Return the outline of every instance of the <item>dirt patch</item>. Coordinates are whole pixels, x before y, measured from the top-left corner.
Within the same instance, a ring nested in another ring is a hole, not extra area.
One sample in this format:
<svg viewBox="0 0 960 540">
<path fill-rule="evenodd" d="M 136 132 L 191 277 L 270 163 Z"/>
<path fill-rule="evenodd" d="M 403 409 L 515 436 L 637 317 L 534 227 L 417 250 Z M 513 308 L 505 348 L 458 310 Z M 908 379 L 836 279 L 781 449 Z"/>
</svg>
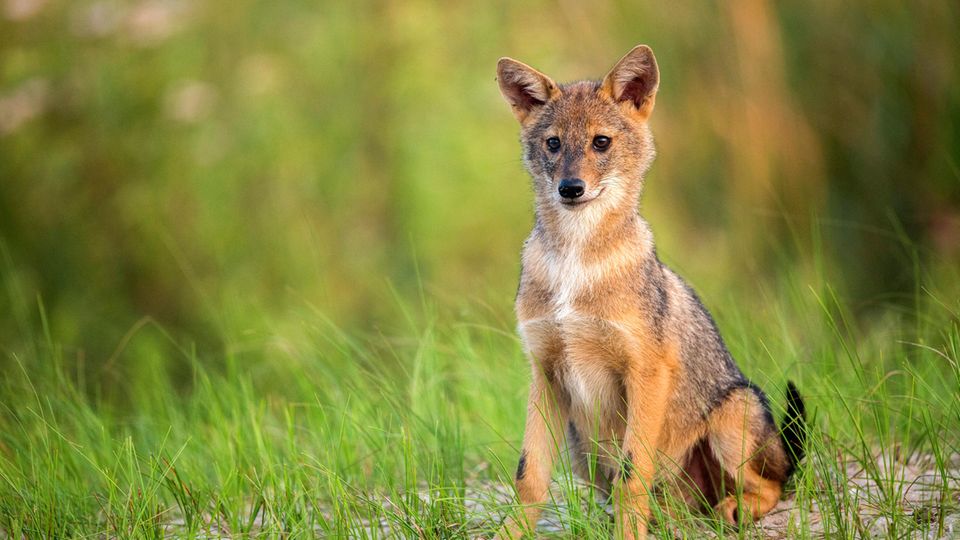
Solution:
<svg viewBox="0 0 960 540">
<path fill-rule="evenodd" d="M 871 462 L 839 458 L 833 467 L 818 463 L 814 468 L 818 472 L 815 483 L 824 492 L 830 488 L 837 495 L 844 489 L 842 497 L 836 497 L 828 509 L 821 508 L 822 502 L 831 498 L 819 497 L 800 508 L 795 497 L 783 500 L 756 525 L 765 538 L 788 538 L 800 523 L 806 523 L 809 534 L 815 537 L 826 537 L 844 529 L 859 537 L 916 538 L 960 538 L 960 455 L 955 455 L 947 462 L 938 464 L 932 456 L 922 454 L 899 460 L 896 450 L 892 455 L 876 454 Z"/>
<path fill-rule="evenodd" d="M 800 501 L 792 491 L 769 513 L 746 531 L 748 536 L 772 539 L 782 539 L 799 537 L 830 538 L 841 536 L 864 538 L 889 538 L 960 539 L 960 453 L 946 462 L 938 463 L 932 456 L 920 454 L 900 459 L 898 452 L 876 453 L 872 461 L 849 459 L 839 455 L 833 463 L 814 462 L 812 489 L 807 488 L 805 500 Z M 487 528 L 494 526 L 490 522 L 491 514 L 502 516 L 496 512 L 513 501 L 512 491 L 501 485 L 491 484 L 469 490 L 467 506 L 477 524 L 484 522 Z M 537 528 L 539 535 L 563 534 L 570 520 L 570 509 L 562 494 L 570 491 L 553 484 L 552 502 L 547 505 Z M 715 522 L 711 524 L 706 520 L 692 525 L 701 537 L 717 537 Z M 685 536 L 690 537 L 691 530 L 687 527 Z M 609 506 L 605 512 L 613 514 Z"/>
</svg>

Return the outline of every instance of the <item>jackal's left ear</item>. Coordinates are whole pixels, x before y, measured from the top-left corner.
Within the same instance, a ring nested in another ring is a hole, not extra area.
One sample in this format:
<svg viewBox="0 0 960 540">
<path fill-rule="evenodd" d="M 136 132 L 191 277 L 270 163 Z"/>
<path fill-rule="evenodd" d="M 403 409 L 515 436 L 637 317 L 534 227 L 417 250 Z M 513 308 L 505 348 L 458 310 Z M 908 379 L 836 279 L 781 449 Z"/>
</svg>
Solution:
<svg viewBox="0 0 960 540">
<path fill-rule="evenodd" d="M 655 57 L 652 50 L 647 45 L 638 45 L 622 58 L 618 62 L 604 78 L 601 89 L 616 101 L 621 103 L 629 114 L 639 120 L 644 121 L 650 116 L 654 107 L 655 98 L 659 82 L 659 73 Z"/>
<path fill-rule="evenodd" d="M 557 84 L 546 75 L 527 65 L 513 59 L 504 57 L 498 61 L 497 70 L 497 80 L 501 93 L 511 106 L 515 116 L 522 124 L 529 116 L 533 112 L 561 93 Z"/>
</svg>

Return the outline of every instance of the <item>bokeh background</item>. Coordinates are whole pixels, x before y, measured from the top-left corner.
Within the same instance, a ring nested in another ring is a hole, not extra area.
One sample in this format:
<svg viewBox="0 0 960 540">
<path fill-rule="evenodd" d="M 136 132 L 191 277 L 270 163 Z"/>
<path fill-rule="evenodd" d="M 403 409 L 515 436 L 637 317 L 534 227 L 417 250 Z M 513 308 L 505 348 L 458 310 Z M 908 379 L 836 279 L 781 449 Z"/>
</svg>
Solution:
<svg viewBox="0 0 960 540">
<path fill-rule="evenodd" d="M 599 77 L 635 43 L 648 43 L 657 54 L 663 78 L 652 125 L 660 153 L 648 178 L 643 208 L 657 235 L 661 255 L 692 281 L 711 304 L 765 302 L 751 293 L 760 283 L 828 281 L 864 326 L 917 296 L 917 270 L 950 276 L 960 261 L 960 8 L 954 1 L 788 2 L 444 2 L 363 0 L 354 2 L 166 0 L 1 0 L 0 13 L 0 347 L 16 353 L 23 336 L 46 332 L 91 370 L 108 362 L 136 333 L 138 346 L 159 350 L 188 343 L 209 361 L 240 353 L 294 327 L 302 310 L 319 312 L 342 328 L 389 332 L 399 305 L 427 301 L 452 308 L 478 310 L 510 329 L 520 246 L 532 222 L 531 189 L 519 158 L 518 127 L 497 90 L 493 72 L 498 56 L 514 56 L 561 80 Z"/>
</svg>

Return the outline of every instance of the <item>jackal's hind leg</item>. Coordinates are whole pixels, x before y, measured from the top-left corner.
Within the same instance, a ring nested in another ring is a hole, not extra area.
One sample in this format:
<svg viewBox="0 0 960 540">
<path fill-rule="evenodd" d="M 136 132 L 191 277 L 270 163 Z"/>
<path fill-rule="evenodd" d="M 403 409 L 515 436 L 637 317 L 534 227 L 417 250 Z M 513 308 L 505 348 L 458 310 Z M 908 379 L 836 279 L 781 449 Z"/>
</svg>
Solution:
<svg viewBox="0 0 960 540">
<path fill-rule="evenodd" d="M 716 503 L 715 508 L 726 522 L 736 525 L 740 520 L 755 520 L 768 512 L 777 504 L 787 473 L 788 461 L 771 416 L 761 395 L 750 386 L 735 391 L 710 415 L 707 442 L 712 456 L 723 472 L 730 485 L 724 485 L 725 496 Z"/>
</svg>

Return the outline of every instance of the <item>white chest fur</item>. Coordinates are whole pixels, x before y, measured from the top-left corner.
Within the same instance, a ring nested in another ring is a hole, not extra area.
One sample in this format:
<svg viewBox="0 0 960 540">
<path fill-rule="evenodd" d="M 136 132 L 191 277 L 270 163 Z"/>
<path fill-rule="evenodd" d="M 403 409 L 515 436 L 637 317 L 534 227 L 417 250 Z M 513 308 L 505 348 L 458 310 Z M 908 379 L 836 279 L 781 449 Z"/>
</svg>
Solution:
<svg viewBox="0 0 960 540">
<path fill-rule="evenodd" d="M 594 268 L 582 263 L 580 250 L 571 249 L 560 253 L 552 253 L 546 256 L 544 266 L 552 296 L 552 311 L 555 318 L 558 322 L 576 315 L 573 302 L 590 287 L 592 281 L 598 278 Z"/>
</svg>

